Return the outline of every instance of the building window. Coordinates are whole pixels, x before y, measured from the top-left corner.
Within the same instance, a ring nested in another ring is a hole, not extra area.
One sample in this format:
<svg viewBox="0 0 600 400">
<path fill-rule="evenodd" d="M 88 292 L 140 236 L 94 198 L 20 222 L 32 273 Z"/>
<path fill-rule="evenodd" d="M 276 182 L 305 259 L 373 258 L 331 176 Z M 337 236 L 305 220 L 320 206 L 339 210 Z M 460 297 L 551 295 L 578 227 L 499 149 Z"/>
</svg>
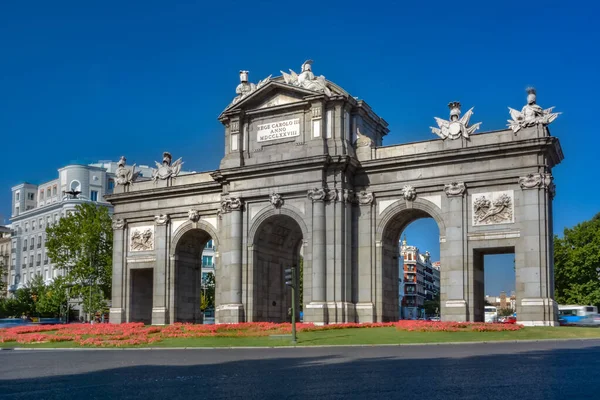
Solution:
<svg viewBox="0 0 600 400">
<path fill-rule="evenodd" d="M 46 219 L 46 226 L 48 227 L 50 225 L 51 221 L 51 217 L 49 216 L 47 216 Z"/>
<path fill-rule="evenodd" d="M 38 249 L 41 248 L 42 242 L 42 237 L 40 234 L 38 237 L 38 243 L 37 247 Z"/>
<path fill-rule="evenodd" d="M 98 191 L 96 191 L 92 190 L 91 193 L 90 197 L 91 201 L 98 201 Z"/>
<path fill-rule="evenodd" d="M 31 222 L 31 230 L 34 231 L 36 227 L 36 222 L 37 221 L 33 220 Z"/>
<path fill-rule="evenodd" d="M 18 205 L 15 207 L 15 216 L 18 216 L 19 214 L 20 209 Z"/>
<path fill-rule="evenodd" d="M 57 223 L 58 221 L 58 214 L 54 214 L 54 223 Z"/>
<path fill-rule="evenodd" d="M 202 265 L 205 266 L 212 267 L 213 261 L 212 262 L 213 258 L 212 256 L 202 256 Z"/>
<path fill-rule="evenodd" d="M 44 189 L 40 190 L 40 201 L 44 199 L 44 190 L 42 190 Z"/>
<path fill-rule="evenodd" d="M 16 192 L 15 195 L 15 201 L 20 201 L 20 192 Z"/>
<path fill-rule="evenodd" d="M 24 251 L 27 250 L 27 243 L 28 243 L 27 239 L 24 239 L 23 244 L 23 249 Z"/>
<path fill-rule="evenodd" d="M 34 193 L 28 192 L 27 195 L 27 199 L 30 200 L 34 200 Z"/>
<path fill-rule="evenodd" d="M 55 196 L 57 195 L 57 187 L 55 184 L 52 189 L 52 195 Z"/>
<path fill-rule="evenodd" d="M 205 247 L 205 248 L 210 249 L 214 248 L 213 247 L 213 241 L 212 239 L 208 241 Z"/>
<path fill-rule="evenodd" d="M 109 191 L 115 190 L 114 189 L 115 183 L 113 179 L 110 179 L 108 182 L 108 187 Z"/>
<path fill-rule="evenodd" d="M 46 190 L 46 197 L 49 198 L 50 198 L 51 194 L 51 189 L 49 186 Z"/>
</svg>

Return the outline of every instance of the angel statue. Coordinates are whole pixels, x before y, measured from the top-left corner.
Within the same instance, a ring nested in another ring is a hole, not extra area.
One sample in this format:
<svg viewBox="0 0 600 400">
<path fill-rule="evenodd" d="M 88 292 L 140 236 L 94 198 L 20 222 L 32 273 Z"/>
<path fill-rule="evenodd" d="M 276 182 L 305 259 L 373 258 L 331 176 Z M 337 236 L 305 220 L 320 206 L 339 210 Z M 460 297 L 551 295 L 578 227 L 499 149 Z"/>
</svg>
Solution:
<svg viewBox="0 0 600 400">
<path fill-rule="evenodd" d="M 115 172 L 116 178 L 116 183 L 123 186 L 132 184 L 140 174 L 141 171 L 135 172 L 136 163 L 130 168 L 126 168 L 126 158 L 122 155 L 118 163 L 118 167 Z"/>
<path fill-rule="evenodd" d="M 459 118 L 461 113 L 461 106 L 460 102 L 452 102 L 448 104 L 450 111 L 450 120 L 448 121 L 435 117 L 434 116 L 439 128 L 430 127 L 433 133 L 444 139 L 449 138 L 453 140 L 464 136 L 467 139 L 480 127 L 481 123 L 477 123 L 469 127 L 469 122 L 470 118 L 473 114 L 473 108 L 469 109 L 462 118 Z"/>
<path fill-rule="evenodd" d="M 327 85 L 325 77 L 323 76 L 316 77 L 312 71 L 312 60 L 307 60 L 302 65 L 300 74 L 296 74 L 293 70 L 290 69 L 290 74 L 281 71 L 285 82 L 287 84 L 304 88 L 310 90 L 324 93 L 328 96 L 331 96 L 331 92 Z"/>
<path fill-rule="evenodd" d="M 511 116 L 512 120 L 508 120 L 508 126 L 512 129 L 515 134 L 522 128 L 529 127 L 539 124 L 546 126 L 553 122 L 557 118 L 560 113 L 552 113 L 553 107 L 545 109 L 536 104 L 536 89 L 532 87 L 526 88 L 528 95 L 527 100 L 527 104 L 523 107 L 521 112 L 518 111 L 509 107 L 509 112 Z"/>
<path fill-rule="evenodd" d="M 260 88 L 270 81 L 271 75 L 255 84 L 248 81 L 249 71 L 241 70 L 240 73 L 240 84 L 236 88 L 236 92 L 237 96 L 232 100 L 232 105 L 237 103 L 241 100 Z"/>
<path fill-rule="evenodd" d="M 155 162 L 157 169 L 153 169 L 152 174 L 152 178 L 155 183 L 159 179 L 164 180 L 171 177 L 176 177 L 180 173 L 181 167 L 183 163 L 181 158 L 180 158 L 171 164 L 172 158 L 171 154 L 168 152 L 164 152 L 162 165 L 157 162 Z"/>
</svg>

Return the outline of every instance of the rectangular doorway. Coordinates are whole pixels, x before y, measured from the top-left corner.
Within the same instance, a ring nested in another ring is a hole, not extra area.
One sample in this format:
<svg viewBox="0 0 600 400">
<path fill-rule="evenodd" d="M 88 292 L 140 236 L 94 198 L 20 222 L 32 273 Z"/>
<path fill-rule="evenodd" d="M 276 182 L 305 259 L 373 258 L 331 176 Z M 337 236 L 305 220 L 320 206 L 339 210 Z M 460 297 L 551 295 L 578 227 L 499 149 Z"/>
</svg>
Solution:
<svg viewBox="0 0 600 400">
<path fill-rule="evenodd" d="M 151 324 L 152 320 L 153 288 L 153 268 L 147 268 L 145 269 L 133 269 L 130 273 L 131 294 L 130 309 L 130 322 L 142 322 L 146 324 Z"/>
<path fill-rule="evenodd" d="M 515 284 L 515 247 L 506 247 L 474 249 L 473 287 L 474 313 L 473 321 L 480 322 L 499 322 L 502 317 L 516 312 Z"/>
</svg>

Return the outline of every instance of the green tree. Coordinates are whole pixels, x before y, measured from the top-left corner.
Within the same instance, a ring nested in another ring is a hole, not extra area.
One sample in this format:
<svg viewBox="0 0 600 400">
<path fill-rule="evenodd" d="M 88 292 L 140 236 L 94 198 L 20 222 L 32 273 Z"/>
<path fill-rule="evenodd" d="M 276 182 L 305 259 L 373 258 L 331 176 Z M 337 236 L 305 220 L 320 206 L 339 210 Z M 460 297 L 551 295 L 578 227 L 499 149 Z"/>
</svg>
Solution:
<svg viewBox="0 0 600 400">
<path fill-rule="evenodd" d="M 7 283 L 4 278 L 8 276 L 8 272 L 7 265 L 5 265 L 5 261 L 0 253 L 0 298 L 6 297 L 5 296 L 7 288 Z"/>
<path fill-rule="evenodd" d="M 41 316 L 56 317 L 60 316 L 64 309 L 66 311 L 67 297 L 67 285 L 66 278 L 61 276 L 57 276 L 50 285 L 46 286 L 41 294 L 37 299 L 36 306 L 36 310 Z"/>
<path fill-rule="evenodd" d="M 563 238 L 554 237 L 555 288 L 555 297 L 559 304 L 600 305 L 600 212 L 590 220 L 581 223 L 572 228 L 565 228 Z"/>
<path fill-rule="evenodd" d="M 46 246 L 49 258 L 55 263 L 56 267 L 64 271 L 65 281 L 71 287 L 69 296 L 81 298 L 84 312 L 91 313 L 104 309 L 106 305 L 106 299 L 110 296 L 112 279 L 112 245 L 113 235 L 110 216 L 106 207 L 99 207 L 88 203 L 77 206 L 75 212 L 60 220 L 57 224 L 46 228 L 47 238 Z"/>
<path fill-rule="evenodd" d="M 439 315 L 440 311 L 440 295 L 436 294 L 432 300 L 426 300 L 424 303 L 424 309 L 427 316 L 430 316 Z"/>
<path fill-rule="evenodd" d="M 504 317 L 505 316 L 509 316 L 513 315 L 514 311 L 510 308 L 503 308 L 498 310 L 498 316 Z"/>
<path fill-rule="evenodd" d="M 208 309 L 215 308 L 215 279 L 214 274 L 208 273 L 202 280 L 202 284 L 201 301 L 200 308 L 203 312 Z"/>
</svg>

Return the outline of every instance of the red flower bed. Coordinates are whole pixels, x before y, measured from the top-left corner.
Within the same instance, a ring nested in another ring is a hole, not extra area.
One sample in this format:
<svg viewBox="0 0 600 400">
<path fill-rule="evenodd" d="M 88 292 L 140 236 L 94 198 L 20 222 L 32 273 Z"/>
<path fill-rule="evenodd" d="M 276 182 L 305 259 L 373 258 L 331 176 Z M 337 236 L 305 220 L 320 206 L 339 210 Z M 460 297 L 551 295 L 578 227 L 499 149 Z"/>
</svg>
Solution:
<svg viewBox="0 0 600 400">
<path fill-rule="evenodd" d="M 81 346 L 104 347 L 114 347 L 144 345 L 161 341 L 166 338 L 236 337 L 261 337 L 277 334 L 291 334 L 291 324 L 287 323 L 280 324 L 265 322 L 252 323 L 225 324 L 213 325 L 199 325 L 178 323 L 167 326 L 146 326 L 142 323 L 108 324 L 80 324 L 58 325 L 28 326 L 0 329 L 0 343 L 12 342 L 21 343 L 37 343 L 71 341 Z M 397 322 L 377 323 L 356 323 L 334 324 L 322 326 L 305 323 L 297 323 L 297 331 L 304 332 L 356 328 L 366 329 L 371 328 L 394 327 L 400 331 L 431 332 L 483 332 L 514 331 L 522 329 L 521 325 L 459 322 L 439 322 L 416 320 L 402 320 Z"/>
</svg>

